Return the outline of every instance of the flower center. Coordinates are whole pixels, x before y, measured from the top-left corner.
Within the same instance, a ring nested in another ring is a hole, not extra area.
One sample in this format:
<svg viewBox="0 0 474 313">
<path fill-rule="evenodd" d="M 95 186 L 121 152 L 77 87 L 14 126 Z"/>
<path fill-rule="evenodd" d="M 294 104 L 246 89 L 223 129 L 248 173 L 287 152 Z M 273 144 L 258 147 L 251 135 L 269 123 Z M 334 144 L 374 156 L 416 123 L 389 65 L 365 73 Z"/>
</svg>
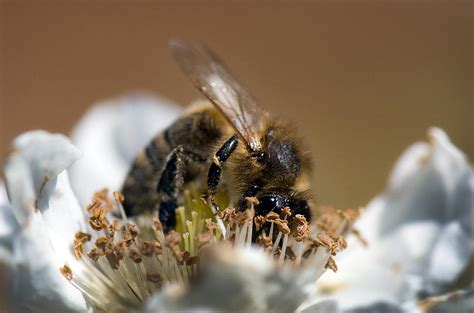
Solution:
<svg viewBox="0 0 474 313">
<path fill-rule="evenodd" d="M 290 208 L 285 208 L 278 214 L 271 212 L 265 216 L 256 216 L 253 207 L 257 200 L 253 198 L 248 199 L 251 209 L 242 212 L 232 208 L 222 210 L 214 216 L 210 207 L 201 201 L 196 190 L 190 187 L 185 193 L 185 205 L 177 209 L 177 222 L 175 230 L 165 234 L 157 214 L 147 213 L 137 217 L 131 222 L 124 212 L 122 205 L 123 195 L 115 191 L 113 200 L 106 189 L 96 193 L 91 204 L 87 208 L 90 231 L 76 233 L 73 243 L 73 248 L 76 259 L 86 268 L 77 275 L 75 268 L 66 265 L 60 269 L 61 273 L 80 290 L 94 307 L 110 312 L 112 303 L 115 311 L 123 311 L 138 307 L 146 301 L 153 293 L 167 285 L 187 285 L 193 277 L 198 274 L 200 257 L 207 249 L 219 245 L 241 248 L 257 247 L 272 255 L 276 261 L 285 266 L 300 266 L 320 248 L 325 249 L 332 256 L 347 246 L 342 234 L 350 225 L 357 215 L 355 211 L 340 212 L 328 209 L 324 210 L 311 226 L 303 215 L 291 216 Z M 336 271 L 337 267 L 330 255 L 326 263 L 326 267 Z M 115 211 L 122 215 L 121 219 L 115 219 L 111 213 Z M 91 277 L 98 285 L 90 281 Z"/>
</svg>

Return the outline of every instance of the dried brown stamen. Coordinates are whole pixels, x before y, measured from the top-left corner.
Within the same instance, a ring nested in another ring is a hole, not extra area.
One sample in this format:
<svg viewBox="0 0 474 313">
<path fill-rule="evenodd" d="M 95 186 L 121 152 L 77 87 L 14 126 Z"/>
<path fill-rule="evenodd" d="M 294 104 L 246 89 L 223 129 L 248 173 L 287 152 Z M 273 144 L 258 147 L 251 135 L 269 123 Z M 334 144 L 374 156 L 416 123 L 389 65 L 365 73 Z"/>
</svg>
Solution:
<svg viewBox="0 0 474 313">
<path fill-rule="evenodd" d="M 83 232 L 77 232 L 75 235 L 75 239 L 80 241 L 83 242 L 90 241 L 91 239 L 91 235 Z"/>
<path fill-rule="evenodd" d="M 127 252 L 127 245 L 125 241 L 121 240 L 115 244 L 114 250 L 116 254 L 119 259 L 123 259 Z"/>
<path fill-rule="evenodd" d="M 338 249 L 338 246 L 335 239 L 326 233 L 319 233 L 316 238 L 314 242 L 315 242 L 316 246 L 322 246 L 326 248 L 330 254 L 335 255 Z"/>
<path fill-rule="evenodd" d="M 273 212 L 269 212 L 265 217 L 268 222 L 271 222 L 275 220 L 280 219 L 280 217 L 277 213 Z"/>
<path fill-rule="evenodd" d="M 197 256 L 192 256 L 188 257 L 185 261 L 187 266 L 191 266 L 197 264 L 198 264 L 199 260 L 199 257 Z"/>
<path fill-rule="evenodd" d="M 69 266 L 65 265 L 64 266 L 60 268 L 60 271 L 63 276 L 68 280 L 71 280 L 73 278 L 73 274 L 71 268 Z"/>
<path fill-rule="evenodd" d="M 241 225 L 244 223 L 249 222 L 247 221 L 252 221 L 255 215 L 255 211 L 252 209 L 247 209 L 245 211 L 241 212 L 240 212 L 238 220 L 239 225 Z"/>
<path fill-rule="evenodd" d="M 138 251 L 134 249 L 130 249 L 129 252 L 129 258 L 136 263 L 140 263 L 142 262 L 142 258 Z"/>
<path fill-rule="evenodd" d="M 257 231 L 261 229 L 262 227 L 266 222 L 266 221 L 265 217 L 264 217 L 260 215 L 259 215 L 254 218 L 254 223 Z"/>
<path fill-rule="evenodd" d="M 98 237 L 95 242 L 96 247 L 100 249 L 105 250 L 105 249 L 107 245 L 110 241 L 110 239 L 106 237 Z"/>
<path fill-rule="evenodd" d="M 329 268 L 335 272 L 337 272 L 337 268 L 338 269 L 336 264 L 333 258 L 331 257 L 329 257 L 327 262 L 325 266 L 327 268 Z"/>
<path fill-rule="evenodd" d="M 296 241 L 302 241 L 308 238 L 310 238 L 309 237 L 311 233 L 311 229 L 305 217 L 302 215 L 297 214 L 294 219 L 297 225 L 295 231 L 293 235 Z"/>
<path fill-rule="evenodd" d="M 264 216 L 256 216 L 253 207 L 258 203 L 258 199 L 251 198 L 247 199 L 250 209 L 243 211 L 237 211 L 233 208 L 224 209 L 216 216 L 210 208 L 208 212 L 202 211 L 202 203 L 187 199 L 187 205 L 198 204 L 196 211 L 185 211 L 186 207 L 178 208 L 179 226 L 165 235 L 159 218 L 146 215 L 133 218 L 133 224 L 128 220 L 122 207 L 123 195 L 119 193 L 113 193 L 113 199 L 109 198 L 108 191 L 103 190 L 94 195 L 93 203 L 88 206 L 90 227 L 98 232 L 93 237 L 89 234 L 80 232 L 74 236 L 74 252 L 79 259 L 87 248 L 87 255 L 100 275 L 105 275 L 108 284 L 120 282 L 118 297 L 128 293 L 133 300 L 142 303 L 158 288 L 167 283 L 187 283 L 199 269 L 200 257 L 206 254 L 206 250 L 218 244 L 220 252 L 227 247 L 248 247 L 255 244 L 271 255 L 278 259 L 279 264 L 298 266 L 323 248 L 325 258 L 329 254 L 334 255 L 340 250 L 346 247 L 347 243 L 341 235 L 341 229 L 350 229 L 355 214 L 351 212 L 346 213 L 330 210 L 315 220 L 320 231 L 317 236 L 311 232 L 311 226 L 303 215 L 292 215 L 290 208 L 283 208 L 279 213 L 271 212 Z M 66 278 L 73 280 L 73 284 L 87 288 L 87 282 L 75 280 L 69 268 L 65 266 L 61 271 Z M 110 211 L 113 205 L 121 210 L 122 222 L 113 218 Z M 334 260 L 329 257 L 325 267 L 338 270 Z M 91 238 L 95 238 L 95 244 L 86 244 Z M 77 272 L 75 276 L 80 277 L 81 273 Z"/>
<path fill-rule="evenodd" d="M 222 220 L 226 223 L 228 223 L 234 220 L 236 215 L 236 210 L 233 208 L 226 208 L 220 212 L 220 216 Z"/>
<path fill-rule="evenodd" d="M 114 220 L 111 224 L 108 225 L 109 235 L 109 237 L 114 237 L 115 233 L 121 229 L 121 225 L 119 221 L 118 220 Z"/>
<path fill-rule="evenodd" d="M 75 254 L 76 259 L 80 259 L 81 255 L 82 256 L 84 249 L 84 243 L 91 240 L 91 235 L 83 232 L 77 232 L 75 235 L 73 246 L 74 256 Z"/>
<path fill-rule="evenodd" d="M 163 276 L 161 274 L 157 273 L 150 273 L 148 274 L 147 275 L 147 280 L 156 284 L 161 285 L 164 280 Z"/>
<path fill-rule="evenodd" d="M 92 248 L 90 252 L 87 254 L 89 258 L 96 262 L 97 262 L 99 258 L 105 254 L 104 250 L 97 248 Z"/>
<path fill-rule="evenodd" d="M 163 228 L 161 222 L 158 217 L 155 217 L 153 220 L 153 224 L 156 231 L 158 231 L 158 232 L 163 230 Z"/>
<path fill-rule="evenodd" d="M 288 207 L 286 207 L 282 209 L 280 213 L 280 218 L 282 219 L 286 219 L 290 217 L 291 217 L 292 214 L 290 208 Z"/>
<path fill-rule="evenodd" d="M 151 241 L 141 241 L 140 244 L 140 251 L 142 255 L 149 257 L 153 256 L 156 252 L 156 250 L 155 243 Z"/>
<path fill-rule="evenodd" d="M 117 201 L 122 202 L 126 199 L 125 198 L 123 194 L 119 192 L 113 192 L 114 199 Z"/>
<path fill-rule="evenodd" d="M 131 223 L 127 223 L 126 225 L 126 229 L 130 235 L 134 238 L 138 235 L 137 227 L 136 225 Z"/>
<path fill-rule="evenodd" d="M 260 234 L 257 238 L 256 243 L 264 248 L 264 250 L 271 250 L 272 246 L 272 239 L 270 236 L 262 234 Z"/>
<path fill-rule="evenodd" d="M 212 236 L 209 232 L 204 232 L 199 234 L 198 234 L 196 238 L 199 244 L 199 246 L 200 248 L 204 246 L 209 244 L 211 242 Z"/>
<path fill-rule="evenodd" d="M 288 225 L 288 221 L 279 219 L 275 219 L 273 222 L 278 228 L 280 232 L 286 235 L 290 234 L 290 229 Z"/>
<path fill-rule="evenodd" d="M 93 196 L 93 202 L 99 203 L 100 206 L 105 209 L 106 212 L 111 212 L 114 206 L 114 202 L 113 201 L 109 196 L 109 191 L 106 187 L 100 191 L 96 192 Z"/>
<path fill-rule="evenodd" d="M 119 263 L 120 259 L 115 253 L 112 249 L 107 249 L 105 254 L 106 258 L 110 265 L 113 269 L 118 269 L 119 267 Z"/>
<path fill-rule="evenodd" d="M 169 247 L 175 246 L 179 244 L 181 240 L 181 237 L 179 233 L 173 230 L 165 237 L 165 244 Z"/>
<path fill-rule="evenodd" d="M 108 223 L 105 217 L 105 209 L 101 207 L 97 207 L 90 212 L 92 212 L 91 216 L 88 217 L 89 224 L 94 230 L 98 231 L 106 228 Z"/>
<path fill-rule="evenodd" d="M 296 255 L 292 248 L 291 247 L 287 247 L 286 252 L 286 257 L 290 259 L 290 260 L 294 260 L 296 259 Z"/>
<path fill-rule="evenodd" d="M 212 234 L 217 230 L 219 231 L 219 226 L 214 222 L 210 219 L 206 219 L 205 222 L 205 226 L 206 230 Z"/>
</svg>

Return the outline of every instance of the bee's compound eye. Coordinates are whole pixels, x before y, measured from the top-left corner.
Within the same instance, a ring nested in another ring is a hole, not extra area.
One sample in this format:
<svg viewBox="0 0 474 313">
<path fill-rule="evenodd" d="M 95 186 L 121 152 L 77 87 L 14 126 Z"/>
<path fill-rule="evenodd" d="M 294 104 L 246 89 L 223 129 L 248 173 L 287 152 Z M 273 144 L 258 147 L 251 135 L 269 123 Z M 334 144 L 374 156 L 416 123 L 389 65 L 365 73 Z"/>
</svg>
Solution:
<svg viewBox="0 0 474 313">
<path fill-rule="evenodd" d="M 265 215 L 267 214 L 274 209 L 277 205 L 277 200 L 274 196 L 270 196 L 266 195 L 258 198 L 259 202 L 260 203 L 254 207 L 256 215 Z"/>
<path fill-rule="evenodd" d="M 310 221 L 312 216 L 311 215 L 311 210 L 306 200 L 294 200 L 290 202 L 290 207 L 293 215 L 301 214 L 301 215 L 305 216 L 308 221 Z"/>
</svg>

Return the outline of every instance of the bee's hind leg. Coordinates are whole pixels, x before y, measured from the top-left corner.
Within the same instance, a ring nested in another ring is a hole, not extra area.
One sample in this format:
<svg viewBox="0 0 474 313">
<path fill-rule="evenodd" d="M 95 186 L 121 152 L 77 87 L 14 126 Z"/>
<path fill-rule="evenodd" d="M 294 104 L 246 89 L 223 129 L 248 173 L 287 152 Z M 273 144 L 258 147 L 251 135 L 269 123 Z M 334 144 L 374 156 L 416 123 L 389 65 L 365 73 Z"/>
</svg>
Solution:
<svg viewBox="0 0 474 313">
<path fill-rule="evenodd" d="M 163 226 L 166 233 L 176 225 L 176 215 L 175 211 L 178 205 L 178 196 L 184 182 L 185 166 L 185 162 L 188 160 L 198 162 L 206 161 L 194 153 L 189 151 L 183 146 L 177 146 L 168 156 L 166 162 L 161 174 L 157 187 L 157 193 L 159 194 L 160 200 L 158 206 L 159 219 Z"/>
<path fill-rule="evenodd" d="M 225 142 L 221 147 L 215 154 L 211 165 L 208 172 L 208 178 L 207 182 L 208 188 L 206 198 L 208 204 L 214 206 L 214 197 L 217 192 L 217 188 L 220 182 L 222 175 L 222 167 L 224 163 L 230 156 L 236 148 L 238 143 L 238 139 L 237 135 L 234 135 Z"/>
</svg>

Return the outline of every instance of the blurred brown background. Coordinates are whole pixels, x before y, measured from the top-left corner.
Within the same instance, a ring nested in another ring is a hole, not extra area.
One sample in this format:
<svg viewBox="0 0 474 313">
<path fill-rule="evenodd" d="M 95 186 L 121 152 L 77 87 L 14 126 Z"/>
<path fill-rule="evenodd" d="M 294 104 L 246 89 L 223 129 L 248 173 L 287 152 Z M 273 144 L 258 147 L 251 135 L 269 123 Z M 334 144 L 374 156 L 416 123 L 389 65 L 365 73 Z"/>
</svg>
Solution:
<svg viewBox="0 0 474 313">
<path fill-rule="evenodd" d="M 383 187 L 390 169 L 399 154 L 410 144 L 425 137 L 426 129 L 433 124 L 444 128 L 456 144 L 473 159 L 474 147 L 472 48 L 472 1 L 352 1 L 258 2 L 235 2 L 213 1 L 164 3 L 141 1 L 5 1 L 1 2 L 0 26 L 1 30 L 1 93 L 0 156 L 4 158 L 9 143 L 16 135 L 27 130 L 38 128 L 67 133 L 85 110 L 96 101 L 138 89 L 151 90 L 184 105 L 198 95 L 172 61 L 167 48 L 168 39 L 177 37 L 205 42 L 218 53 L 264 105 L 274 112 L 292 119 L 306 138 L 315 157 L 318 203 L 344 207 L 364 204 Z"/>
</svg>

